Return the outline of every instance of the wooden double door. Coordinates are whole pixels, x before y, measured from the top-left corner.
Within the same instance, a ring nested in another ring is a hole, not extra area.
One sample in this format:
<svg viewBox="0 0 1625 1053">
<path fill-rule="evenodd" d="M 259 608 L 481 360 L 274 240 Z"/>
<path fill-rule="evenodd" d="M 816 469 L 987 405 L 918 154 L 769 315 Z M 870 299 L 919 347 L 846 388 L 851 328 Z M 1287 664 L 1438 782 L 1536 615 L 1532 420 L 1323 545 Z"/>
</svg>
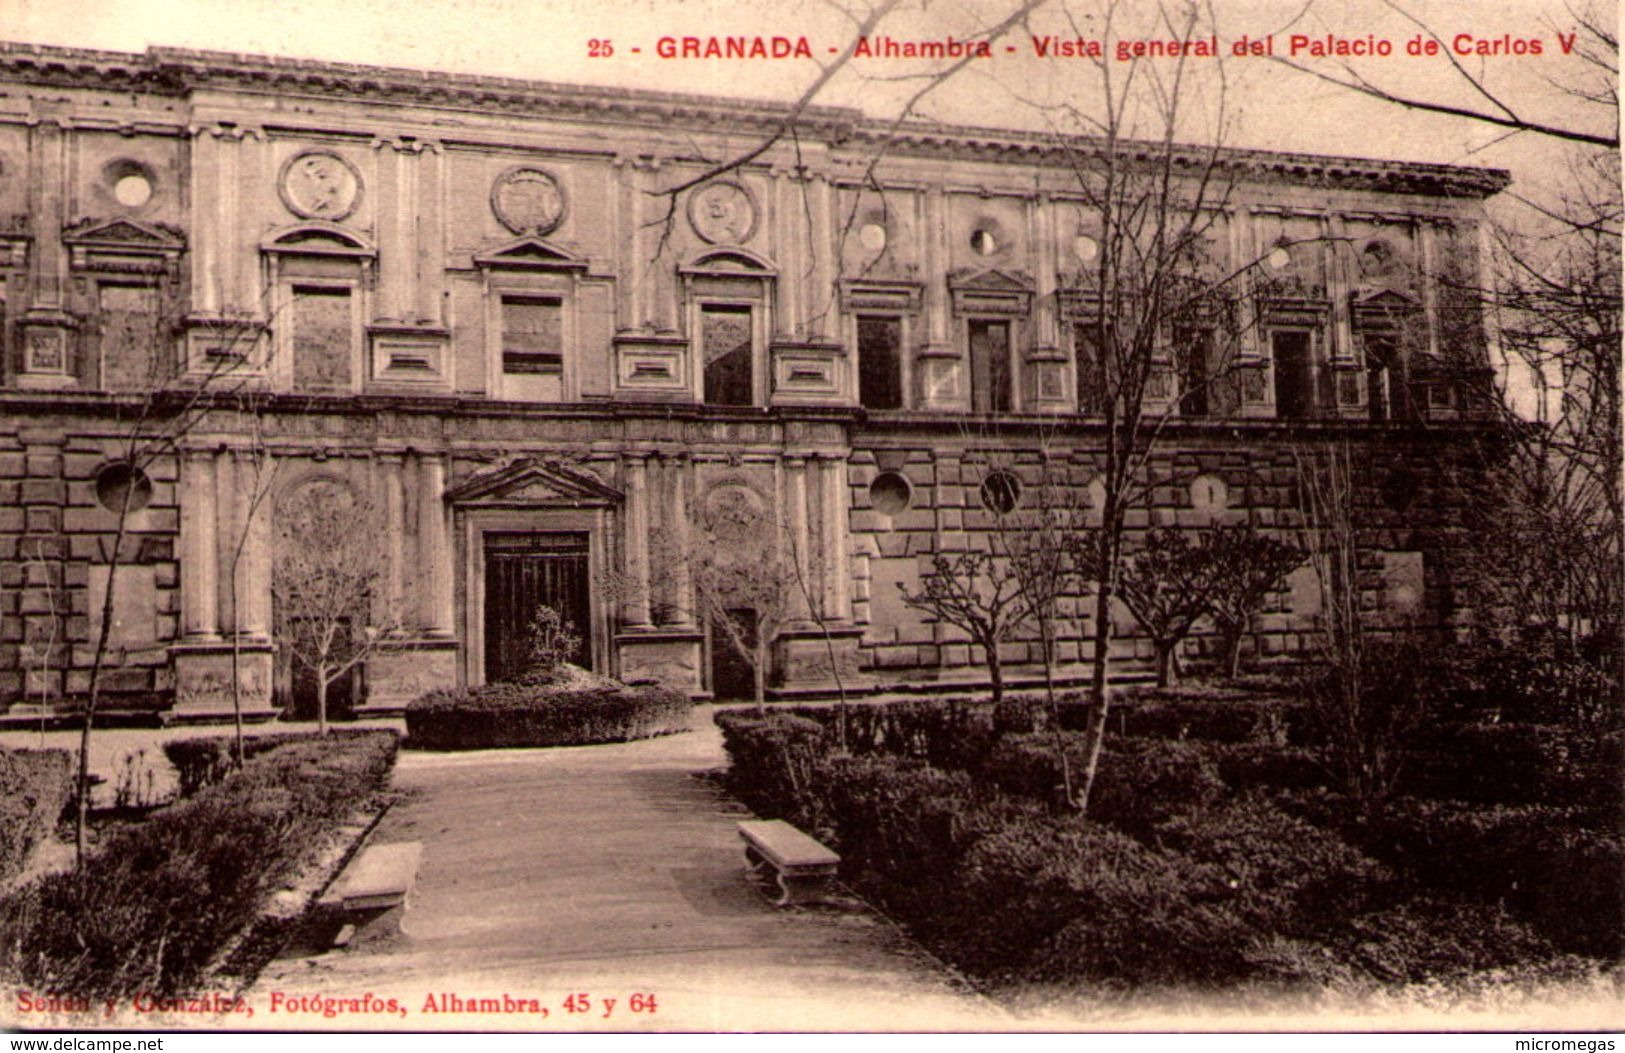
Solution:
<svg viewBox="0 0 1625 1053">
<path fill-rule="evenodd" d="M 484 608 L 485 679 L 487 683 L 513 681 L 524 675 L 530 663 L 531 625 L 540 606 L 548 606 L 557 611 L 580 641 L 572 662 L 584 668 L 592 668 L 592 633 L 588 535 L 584 532 L 504 532 L 484 534 L 485 593 Z"/>
</svg>

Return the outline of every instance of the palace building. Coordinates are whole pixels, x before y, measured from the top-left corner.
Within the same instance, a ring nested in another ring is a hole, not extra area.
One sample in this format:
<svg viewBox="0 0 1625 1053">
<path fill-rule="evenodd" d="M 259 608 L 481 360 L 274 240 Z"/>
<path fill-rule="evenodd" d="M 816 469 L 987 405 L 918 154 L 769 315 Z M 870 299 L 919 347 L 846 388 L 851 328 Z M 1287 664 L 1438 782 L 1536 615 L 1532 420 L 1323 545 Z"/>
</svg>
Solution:
<svg viewBox="0 0 1625 1053">
<path fill-rule="evenodd" d="M 1026 132 L 875 119 L 848 108 L 813 107 L 795 117 L 795 131 L 738 167 L 707 175 L 781 131 L 791 112 L 780 104 L 158 48 L 140 54 L 0 45 L 0 714 L 67 706 L 87 690 L 98 637 L 106 629 L 105 706 L 199 717 L 229 711 L 233 667 L 252 711 L 284 705 L 304 688 L 278 642 L 272 580 L 279 511 L 312 487 L 347 493 L 381 565 L 375 606 L 397 640 L 349 677 L 343 690 L 364 710 L 397 707 L 428 688 L 516 676 L 531 613 L 548 603 L 577 627 L 583 664 L 626 679 L 658 677 L 699 695 L 739 691 L 740 661 L 692 615 L 684 569 L 663 556 L 712 510 L 755 516 L 803 555 L 809 618 L 778 634 L 771 683 L 783 694 L 827 690 L 835 661 L 849 690 L 976 684 L 987 675 L 968 641 L 900 602 L 936 553 L 963 549 L 1032 493 L 1044 465 L 1059 459 L 1084 489 L 1104 438 L 1078 279 L 1099 249 L 1073 167 L 1076 146 Z M 1378 479 L 1362 541 L 1367 593 L 1392 618 L 1440 625 L 1458 616 L 1449 562 L 1455 472 L 1488 381 L 1485 324 L 1466 296 L 1481 254 L 1478 216 L 1508 176 L 1488 169 L 1231 150 L 1217 255 L 1234 266 L 1273 255 L 1280 274 L 1221 389 L 1182 359 L 1157 372 L 1153 397 L 1172 410 L 1153 461 L 1166 473 L 1131 526 L 1250 522 L 1268 530 L 1297 530 L 1296 464 L 1303 448 L 1346 442 Z M 1320 600 L 1305 568 L 1260 618 L 1252 650 L 1264 658 L 1303 650 Z M 1125 619 L 1118 648 L 1130 667 L 1151 652 Z M 1031 673 L 1036 644 L 1010 643 L 1011 675 Z M 1061 650 L 1074 674 L 1086 661 L 1086 629 Z"/>
</svg>

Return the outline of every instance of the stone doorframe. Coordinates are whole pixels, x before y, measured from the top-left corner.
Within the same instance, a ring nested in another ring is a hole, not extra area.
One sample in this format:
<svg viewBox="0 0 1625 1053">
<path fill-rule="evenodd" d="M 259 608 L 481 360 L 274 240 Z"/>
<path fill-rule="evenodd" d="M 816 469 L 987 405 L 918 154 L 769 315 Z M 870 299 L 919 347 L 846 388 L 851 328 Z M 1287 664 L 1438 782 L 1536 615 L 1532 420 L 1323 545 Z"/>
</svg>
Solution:
<svg viewBox="0 0 1625 1053">
<path fill-rule="evenodd" d="M 485 683 L 485 635 L 486 534 L 494 533 L 554 532 L 587 534 L 588 546 L 590 648 L 595 669 L 613 672 L 611 604 L 607 604 L 597 583 L 613 564 L 611 542 L 623 496 L 587 471 L 567 465 L 524 458 L 504 468 L 472 477 L 447 491 L 446 498 L 453 514 L 458 578 L 456 585 L 457 634 L 461 644 L 459 679 L 468 686 Z"/>
</svg>

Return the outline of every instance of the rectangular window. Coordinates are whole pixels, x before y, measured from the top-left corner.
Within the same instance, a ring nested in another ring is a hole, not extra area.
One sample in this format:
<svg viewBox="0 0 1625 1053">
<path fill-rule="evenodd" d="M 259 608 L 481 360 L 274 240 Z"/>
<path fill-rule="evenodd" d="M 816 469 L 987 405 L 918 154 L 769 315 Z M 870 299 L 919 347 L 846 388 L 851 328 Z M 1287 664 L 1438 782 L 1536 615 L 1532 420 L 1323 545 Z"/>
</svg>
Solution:
<svg viewBox="0 0 1625 1053">
<path fill-rule="evenodd" d="M 292 352 L 295 388 L 311 391 L 348 391 L 352 389 L 355 329 L 351 290 L 344 288 L 295 286 L 293 290 Z"/>
<path fill-rule="evenodd" d="M 1392 365 L 1397 361 L 1396 347 L 1392 339 L 1368 338 L 1365 343 L 1368 412 L 1371 421 L 1380 422 L 1394 419 L 1396 407 Z"/>
<path fill-rule="evenodd" d="M 1271 333 L 1271 343 L 1274 365 L 1275 408 L 1277 417 L 1292 419 L 1312 417 L 1315 411 L 1314 370 L 1312 356 L 1312 334 L 1306 331 L 1296 330 L 1282 330 Z"/>
<path fill-rule="evenodd" d="M 98 286 L 98 320 L 102 387 L 108 390 L 150 390 L 157 380 L 158 350 L 161 345 L 156 305 L 156 290 L 149 286 L 115 285 Z"/>
<path fill-rule="evenodd" d="M 1076 387 L 1079 413 L 1091 415 L 1103 415 L 1105 407 L 1105 381 L 1103 357 L 1101 351 L 1101 335 L 1098 325 L 1093 322 L 1076 324 L 1072 330 L 1073 335 L 1076 373 Z"/>
<path fill-rule="evenodd" d="M 1180 381 L 1180 412 L 1182 416 L 1203 417 L 1210 413 L 1213 378 L 1210 366 L 1211 348 L 1210 332 L 1198 330 L 1183 330 L 1175 333 L 1175 352 L 1179 359 Z"/>
<path fill-rule="evenodd" d="M 502 366 L 504 374 L 563 374 L 562 300 L 555 298 L 535 298 L 504 296 L 501 300 L 502 322 Z"/>
<path fill-rule="evenodd" d="M 859 396 L 862 407 L 872 409 L 898 409 L 902 407 L 901 356 L 902 328 L 901 319 L 885 317 L 859 317 L 857 321 L 858 337 Z"/>
<path fill-rule="evenodd" d="M 972 320 L 968 323 L 971 373 L 972 409 L 977 412 L 1008 412 L 1012 407 L 1010 352 L 1010 323 Z"/>
<path fill-rule="evenodd" d="M 753 388 L 754 327 L 751 307 L 707 305 L 701 307 L 701 338 L 704 362 L 704 403 L 716 405 L 752 405 L 754 401 Z"/>
</svg>

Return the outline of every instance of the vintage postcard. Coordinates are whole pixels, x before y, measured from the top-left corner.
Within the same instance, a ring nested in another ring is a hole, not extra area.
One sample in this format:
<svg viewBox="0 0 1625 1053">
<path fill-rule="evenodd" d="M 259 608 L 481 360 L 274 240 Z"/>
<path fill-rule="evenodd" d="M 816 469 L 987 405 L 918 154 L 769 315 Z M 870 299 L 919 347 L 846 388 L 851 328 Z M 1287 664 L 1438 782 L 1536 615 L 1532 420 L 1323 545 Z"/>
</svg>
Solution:
<svg viewBox="0 0 1625 1053">
<path fill-rule="evenodd" d="M 1613 0 L 1012 0 L 272 2 L 0 0 L 0 1026 L 21 1031 L 1408 1031 L 1586 1032 L 1621 1026 L 1624 559 L 1621 554 L 1619 16 Z"/>
</svg>

